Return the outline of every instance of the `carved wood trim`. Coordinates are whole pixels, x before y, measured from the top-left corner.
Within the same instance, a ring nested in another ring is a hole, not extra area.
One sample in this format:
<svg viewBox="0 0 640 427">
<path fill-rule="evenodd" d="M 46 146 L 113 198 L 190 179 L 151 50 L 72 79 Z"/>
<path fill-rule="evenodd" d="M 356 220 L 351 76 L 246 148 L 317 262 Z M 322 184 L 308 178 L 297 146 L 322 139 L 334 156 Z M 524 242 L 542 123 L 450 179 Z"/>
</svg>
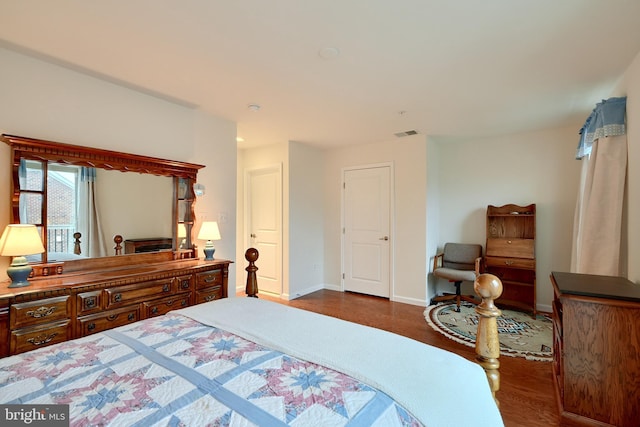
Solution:
<svg viewBox="0 0 640 427">
<path fill-rule="evenodd" d="M 0 139 L 11 146 L 13 154 L 14 175 L 17 174 L 17 166 L 20 158 L 53 162 L 128 172 L 134 172 L 152 174 L 162 176 L 187 178 L 196 179 L 197 171 L 205 166 L 194 164 L 114 151 L 37 139 L 13 135 L 3 134 Z"/>
</svg>

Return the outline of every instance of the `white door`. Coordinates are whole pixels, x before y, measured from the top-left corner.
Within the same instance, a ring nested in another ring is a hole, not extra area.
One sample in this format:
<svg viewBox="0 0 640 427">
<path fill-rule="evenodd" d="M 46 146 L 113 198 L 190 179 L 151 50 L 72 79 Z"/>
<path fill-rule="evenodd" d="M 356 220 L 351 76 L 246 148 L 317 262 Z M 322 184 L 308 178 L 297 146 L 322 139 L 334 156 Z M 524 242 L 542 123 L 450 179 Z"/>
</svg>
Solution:
<svg viewBox="0 0 640 427">
<path fill-rule="evenodd" d="M 390 287 L 391 241 L 390 231 L 391 209 L 391 166 L 382 166 L 359 169 L 344 170 L 343 209 L 343 242 L 344 290 L 385 297 L 390 297 Z"/>
<path fill-rule="evenodd" d="M 270 167 L 247 171 L 247 215 L 248 245 L 259 250 L 259 258 L 255 265 L 259 268 L 257 274 L 258 287 L 260 292 L 266 292 L 278 295 L 282 294 L 282 181 L 281 167 L 279 165 Z"/>
</svg>

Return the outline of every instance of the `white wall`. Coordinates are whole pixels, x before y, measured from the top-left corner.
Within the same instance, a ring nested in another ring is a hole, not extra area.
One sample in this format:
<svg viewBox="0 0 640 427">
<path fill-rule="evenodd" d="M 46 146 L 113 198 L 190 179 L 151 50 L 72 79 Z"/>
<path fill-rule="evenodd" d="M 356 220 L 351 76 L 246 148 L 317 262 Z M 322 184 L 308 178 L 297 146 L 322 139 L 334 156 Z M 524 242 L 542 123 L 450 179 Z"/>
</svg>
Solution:
<svg viewBox="0 0 640 427">
<path fill-rule="evenodd" d="M 628 165 L 627 188 L 628 200 L 626 213 L 628 254 L 627 253 L 628 279 L 640 285 L 640 239 L 640 119 L 640 52 L 626 71 L 616 92 L 612 96 L 627 96 L 627 130 L 628 152 Z"/>
<path fill-rule="evenodd" d="M 391 300 L 424 306 L 426 295 L 426 234 L 427 143 L 424 134 L 386 142 L 332 149 L 327 151 L 325 157 L 325 208 L 324 237 L 325 281 L 327 286 L 341 288 L 341 211 L 342 189 L 342 169 L 348 167 L 389 162 L 393 162 L 395 191 L 395 221 L 392 225 L 393 259 L 393 270 Z"/>
<path fill-rule="evenodd" d="M 235 232 L 225 233 L 226 227 L 235 230 L 236 124 L 213 116 L 204 112 L 188 108 L 74 71 L 5 49 L 0 47 L 0 91 L 2 98 L 0 105 L 0 132 L 125 152 L 207 165 L 199 174 L 199 180 L 207 187 L 207 195 L 196 202 L 196 210 L 214 214 L 219 211 L 229 212 L 230 224 L 220 227 L 224 237 L 217 245 L 216 257 L 231 259 L 235 256 Z M 7 165 L 0 168 L 0 226 L 2 230 L 9 221 L 10 149 L 6 144 L 0 144 L 0 165 Z M 5 278 L 5 270 L 10 260 L 3 256 L 0 260 L 0 274 Z M 230 273 L 230 283 L 235 283 L 235 271 Z"/>
<path fill-rule="evenodd" d="M 289 264 L 290 271 L 289 280 L 289 298 L 294 298 L 324 288 L 324 237 L 323 228 L 324 216 L 323 191 L 324 151 L 292 141 L 289 145 L 289 163 L 290 179 L 288 184 L 289 188 Z"/>
<path fill-rule="evenodd" d="M 537 305 L 541 310 L 550 311 L 553 294 L 549 277 L 551 271 L 569 271 L 570 263 L 573 218 L 579 180 L 580 162 L 574 159 L 578 139 L 577 134 L 581 124 L 572 127 L 491 138 L 456 141 L 432 139 L 438 143 L 438 157 L 429 157 L 429 168 L 438 162 L 439 204 L 438 247 L 449 241 L 486 244 L 486 205 L 498 206 L 510 203 L 521 205 L 535 203 L 537 212 L 536 245 L 537 271 Z M 438 284 L 440 289 L 452 290 L 446 281 Z M 469 284 L 464 291 L 474 293 Z M 435 278 L 430 276 L 430 283 L 435 283 Z"/>
</svg>

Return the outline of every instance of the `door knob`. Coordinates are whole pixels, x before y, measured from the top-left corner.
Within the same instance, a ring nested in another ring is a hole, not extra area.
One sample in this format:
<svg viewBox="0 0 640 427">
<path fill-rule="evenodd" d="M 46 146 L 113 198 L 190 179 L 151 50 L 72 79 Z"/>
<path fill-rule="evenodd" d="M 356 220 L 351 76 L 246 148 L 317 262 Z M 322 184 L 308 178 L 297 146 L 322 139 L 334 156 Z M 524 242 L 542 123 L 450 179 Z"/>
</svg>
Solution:
<svg viewBox="0 0 640 427">
<path fill-rule="evenodd" d="M 255 233 L 251 233 L 250 236 L 252 238 L 256 238 L 256 234 Z"/>
<path fill-rule="evenodd" d="M 388 241 L 389 239 L 389 237 L 387 236 L 385 236 L 378 239 L 381 240 Z"/>
</svg>

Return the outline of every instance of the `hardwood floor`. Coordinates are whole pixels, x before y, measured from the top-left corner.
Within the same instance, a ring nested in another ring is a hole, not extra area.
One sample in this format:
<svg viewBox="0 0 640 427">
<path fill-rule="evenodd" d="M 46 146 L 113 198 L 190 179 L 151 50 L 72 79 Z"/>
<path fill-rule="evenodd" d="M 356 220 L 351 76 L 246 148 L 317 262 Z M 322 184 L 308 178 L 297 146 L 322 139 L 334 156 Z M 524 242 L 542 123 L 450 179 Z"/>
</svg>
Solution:
<svg viewBox="0 0 640 427">
<path fill-rule="evenodd" d="M 292 306 L 393 332 L 455 353 L 470 360 L 475 360 L 474 349 L 455 342 L 445 337 L 428 326 L 423 316 L 424 307 L 394 302 L 381 298 L 353 293 L 322 290 L 290 301 L 271 298 L 260 293 L 260 298 L 268 299 Z M 505 427 L 525 427 L 558 426 L 560 422 L 552 379 L 551 363 L 530 361 L 521 358 L 500 357 L 501 386 L 498 396 Z M 451 417 L 455 421 L 455 413 Z"/>
</svg>

